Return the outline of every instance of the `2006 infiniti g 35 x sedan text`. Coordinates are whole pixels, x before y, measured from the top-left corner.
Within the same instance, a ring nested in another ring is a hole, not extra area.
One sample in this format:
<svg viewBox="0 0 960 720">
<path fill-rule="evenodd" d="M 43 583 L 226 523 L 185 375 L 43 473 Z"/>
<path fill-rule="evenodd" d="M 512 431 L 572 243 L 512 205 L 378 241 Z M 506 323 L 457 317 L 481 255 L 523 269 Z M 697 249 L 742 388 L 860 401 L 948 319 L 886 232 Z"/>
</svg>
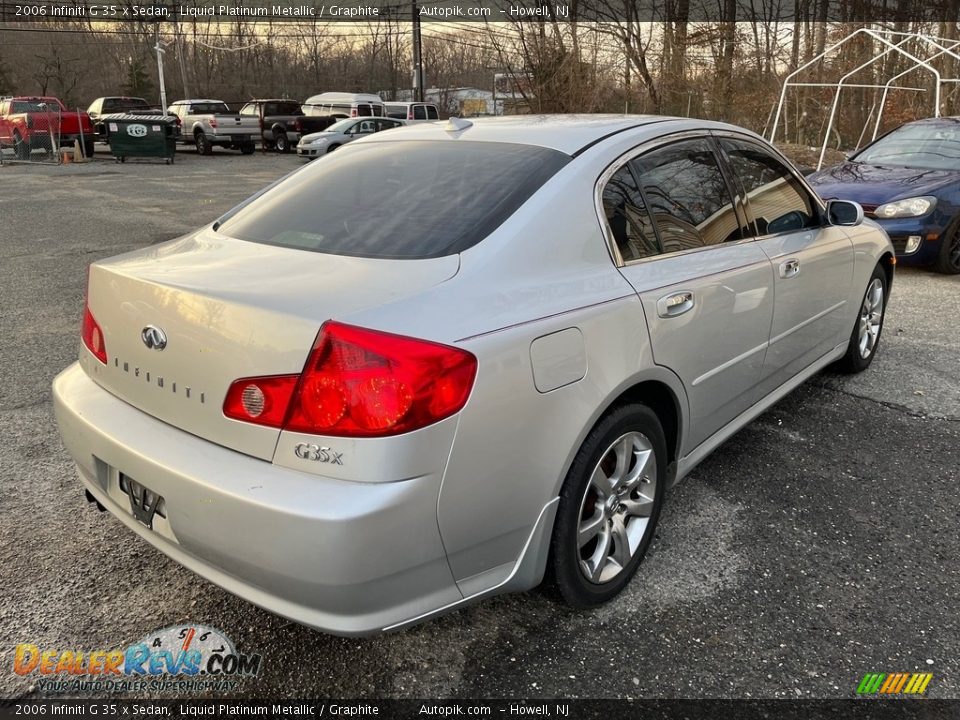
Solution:
<svg viewBox="0 0 960 720">
<path fill-rule="evenodd" d="M 89 497 L 163 552 L 214 583 L 278 614 L 341 635 L 399 628 L 496 593 L 534 587 L 548 572 L 571 605 L 589 608 L 622 591 L 646 553 L 667 489 L 730 435 L 828 363 L 852 372 L 866 369 L 876 353 L 893 273 L 892 244 L 853 202 L 822 203 L 787 162 L 757 135 L 728 125 L 662 117 L 528 116 L 418 125 L 362 139 L 288 177 L 209 226 L 178 240 L 96 263 L 90 268 L 79 361 L 54 380 L 55 415 Z"/>
</svg>

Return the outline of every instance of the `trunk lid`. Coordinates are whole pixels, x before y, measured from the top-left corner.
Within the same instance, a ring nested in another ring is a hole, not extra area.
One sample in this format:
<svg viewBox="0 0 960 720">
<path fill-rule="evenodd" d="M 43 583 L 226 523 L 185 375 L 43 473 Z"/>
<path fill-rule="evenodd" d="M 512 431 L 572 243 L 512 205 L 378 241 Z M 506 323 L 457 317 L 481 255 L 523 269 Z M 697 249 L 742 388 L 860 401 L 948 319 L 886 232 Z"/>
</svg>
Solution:
<svg viewBox="0 0 960 720">
<path fill-rule="evenodd" d="M 257 375 L 300 373 L 322 322 L 424 291 L 456 275 L 460 263 L 457 256 L 425 260 L 387 260 L 347 257 L 265 245 L 230 238 L 207 229 L 185 238 L 97 263 L 90 267 L 88 304 L 102 330 L 108 358 L 106 368 L 82 347 L 81 364 L 96 382 L 131 405 L 165 422 L 216 443 L 265 460 L 271 460 L 280 431 L 226 418 L 221 411 L 226 392 L 233 380 Z M 149 348 L 142 335 L 148 326 L 159 330 L 167 341 L 163 349 Z"/>
</svg>

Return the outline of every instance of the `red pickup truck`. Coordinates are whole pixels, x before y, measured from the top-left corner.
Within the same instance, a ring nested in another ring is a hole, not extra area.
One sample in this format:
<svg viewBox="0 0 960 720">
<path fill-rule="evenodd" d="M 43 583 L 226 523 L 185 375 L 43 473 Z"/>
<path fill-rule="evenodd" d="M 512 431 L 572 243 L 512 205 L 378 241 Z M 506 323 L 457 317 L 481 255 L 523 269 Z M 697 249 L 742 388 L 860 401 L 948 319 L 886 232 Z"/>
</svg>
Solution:
<svg viewBox="0 0 960 720">
<path fill-rule="evenodd" d="M 0 148 L 13 147 L 19 159 L 29 159 L 32 151 L 38 149 L 51 150 L 52 145 L 73 146 L 74 140 L 80 140 L 86 156 L 91 158 L 94 151 L 95 131 L 90 118 L 86 112 L 67 109 L 58 98 L 50 97 L 30 97 L 25 96 L 0 99 Z"/>
</svg>

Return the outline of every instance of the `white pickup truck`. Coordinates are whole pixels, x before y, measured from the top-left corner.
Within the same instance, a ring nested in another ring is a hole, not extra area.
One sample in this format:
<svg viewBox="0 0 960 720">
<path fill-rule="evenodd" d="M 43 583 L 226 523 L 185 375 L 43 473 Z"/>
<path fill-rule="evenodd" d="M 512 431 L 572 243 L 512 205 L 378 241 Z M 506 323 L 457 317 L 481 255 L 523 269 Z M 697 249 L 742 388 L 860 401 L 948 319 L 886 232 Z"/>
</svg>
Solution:
<svg viewBox="0 0 960 720">
<path fill-rule="evenodd" d="M 231 112 L 227 104 L 220 100 L 202 99 L 178 100 L 169 107 L 168 112 L 178 117 L 181 122 L 181 141 L 187 144 L 194 144 L 201 155 L 211 155 L 214 146 L 240 150 L 245 155 L 253 154 L 255 150 L 255 142 L 260 134 L 259 121 L 257 117 L 244 116 Z"/>
</svg>

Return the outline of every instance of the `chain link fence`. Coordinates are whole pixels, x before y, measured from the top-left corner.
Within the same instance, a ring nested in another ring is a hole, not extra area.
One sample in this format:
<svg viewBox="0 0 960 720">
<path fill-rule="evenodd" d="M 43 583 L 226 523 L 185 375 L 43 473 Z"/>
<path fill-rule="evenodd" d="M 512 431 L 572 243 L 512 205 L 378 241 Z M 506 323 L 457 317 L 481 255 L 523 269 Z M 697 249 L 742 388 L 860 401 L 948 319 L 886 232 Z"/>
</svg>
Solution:
<svg viewBox="0 0 960 720">
<path fill-rule="evenodd" d="M 41 164 L 59 164 L 93 158 L 96 138 L 94 128 L 87 114 L 79 109 L 71 110 L 65 108 L 56 101 L 43 98 L 0 98 L 0 165 L 20 163 Z"/>
</svg>

